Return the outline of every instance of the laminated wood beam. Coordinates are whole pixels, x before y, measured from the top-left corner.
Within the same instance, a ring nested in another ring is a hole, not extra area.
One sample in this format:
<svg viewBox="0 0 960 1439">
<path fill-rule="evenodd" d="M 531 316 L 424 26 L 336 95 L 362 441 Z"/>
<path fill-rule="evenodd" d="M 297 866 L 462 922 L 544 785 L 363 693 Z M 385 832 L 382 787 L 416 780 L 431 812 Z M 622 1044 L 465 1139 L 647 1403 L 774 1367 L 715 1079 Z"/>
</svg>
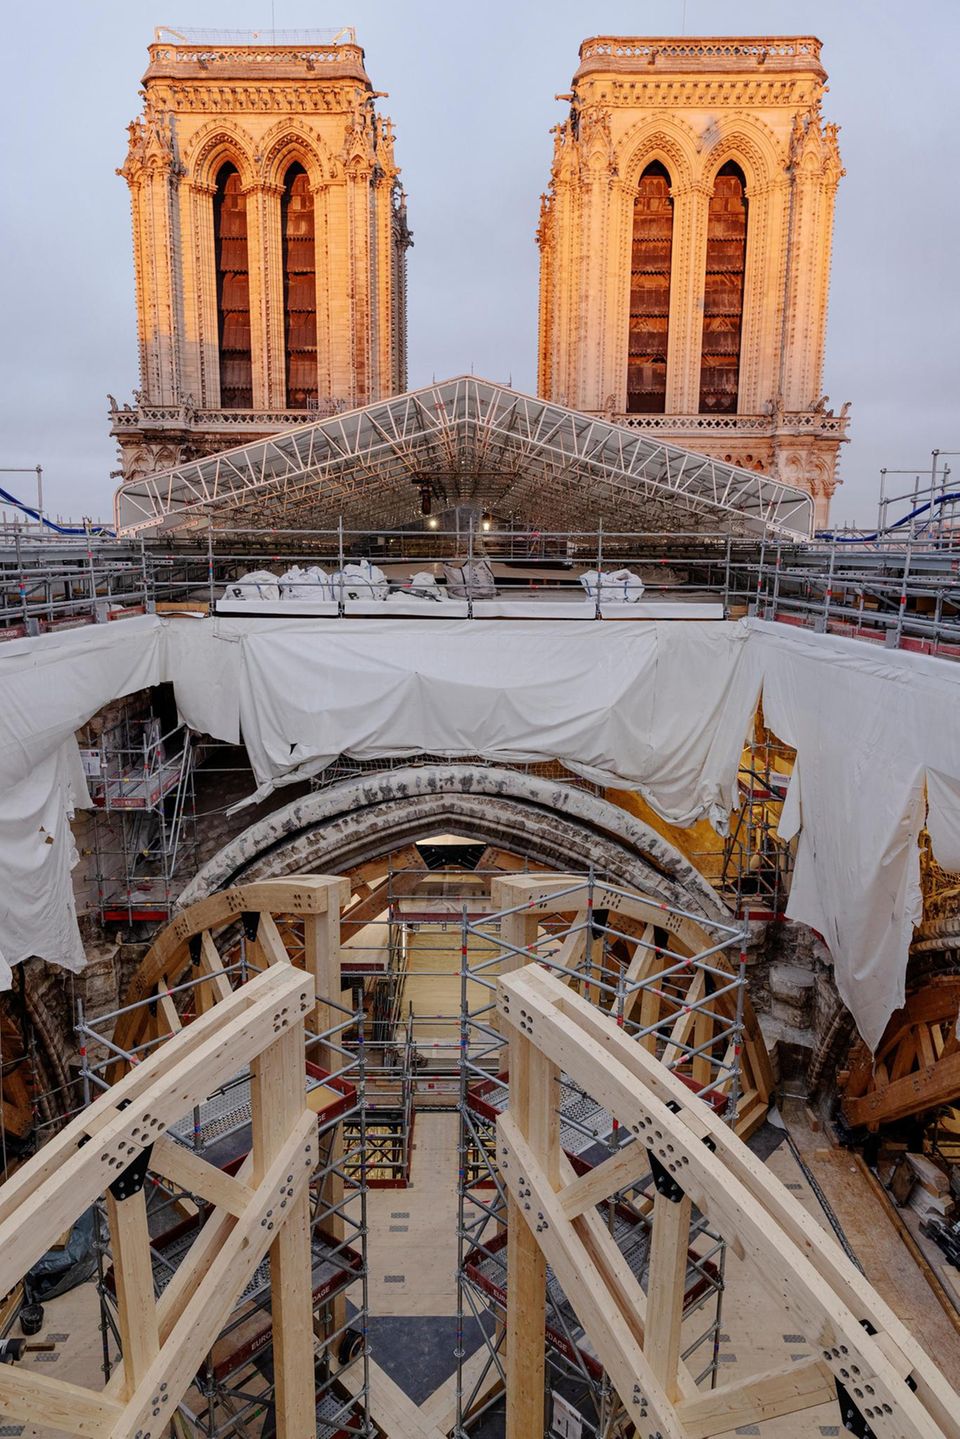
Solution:
<svg viewBox="0 0 960 1439">
<path fill-rule="evenodd" d="M 200 1102 L 276 1039 L 278 1033 L 303 1018 L 313 984 L 307 975 L 288 966 L 257 977 L 152 1054 L 54 1138 L 0 1190 L 0 1292 L 6 1292 L 72 1222 L 135 1158 L 193 1105 Z M 33 1212 L 30 1226 L 23 1225 L 23 1205 Z"/>
<path fill-rule="evenodd" d="M 709 1439 L 713 1436 L 829 1402 L 837 1397 L 832 1374 L 821 1360 L 804 1364 L 787 1364 L 740 1382 L 721 1386 L 680 1403 L 677 1411 L 689 1439 Z"/>
<path fill-rule="evenodd" d="M 115 1399 L 77 1385 L 49 1377 L 33 1370 L 18 1369 L 9 1364 L 0 1366 L 0 1413 L 11 1419 L 44 1426 L 88 1439 L 100 1439 L 108 1434 L 122 1411 L 122 1404 Z"/>
<path fill-rule="evenodd" d="M 108 1192 L 107 1207 L 115 1281 L 125 1395 L 130 1396 L 157 1356 L 160 1345 L 156 1306 L 152 1303 L 154 1286 L 144 1190 L 141 1188 L 127 1198 L 118 1199 Z"/>
<path fill-rule="evenodd" d="M 608 1109 L 663 1166 L 664 1171 L 752 1267 L 756 1277 L 781 1302 L 795 1327 L 802 1328 L 827 1371 L 845 1386 L 877 1439 L 959 1439 L 960 1400 L 934 1364 L 837 1246 L 774 1177 L 684 1084 L 627 1037 L 618 1025 L 535 964 L 499 980 L 498 1008 L 516 1049 L 538 1051 Z M 499 1150 L 507 1188 L 515 1197 L 526 1189 L 530 1205 L 519 1217 L 531 1227 L 632 1417 L 637 1384 L 656 1422 L 637 1426 L 640 1434 L 686 1435 L 682 1405 L 695 1401 L 677 1377 L 677 1402 L 637 1344 L 619 1294 L 603 1275 L 577 1230 L 587 1216 L 571 1221 L 554 1184 L 546 1178 L 539 1156 L 509 1113 L 499 1120 Z M 676 1292 L 683 1288 L 678 1234 L 665 1245 L 660 1298 L 647 1291 L 648 1322 L 655 1297 L 661 1315 L 671 1268 Z M 789 1385 L 771 1377 L 766 1400 L 783 1413 L 811 1404 L 807 1391 L 790 1394 Z M 672 1350 L 657 1362 L 662 1375 L 670 1369 Z M 675 1294 L 670 1313 L 675 1330 L 680 1297 Z"/>
<path fill-rule="evenodd" d="M 659 1428 L 663 1439 L 684 1439 L 684 1431 L 675 1418 L 673 1408 L 613 1298 L 601 1272 L 586 1253 L 565 1217 L 544 1169 L 509 1113 L 498 1116 L 498 1164 L 511 1195 L 523 1194 L 529 1197 L 515 1205 L 518 1221 L 541 1248 L 567 1298 L 576 1311 L 639 1433 L 647 1434 Z M 511 1396 L 515 1405 L 521 1402 L 528 1373 L 512 1370 L 510 1346 L 511 1318 L 508 1312 L 507 1365 L 508 1436 L 510 1432 Z M 537 1427 L 512 1431 L 525 1439 L 542 1432 L 542 1412 Z M 522 1315 L 517 1314 L 513 1324 L 522 1323 Z M 542 1361 L 543 1339 L 538 1339 Z"/>
<path fill-rule="evenodd" d="M 304 1103 L 304 1026 L 313 1004 L 313 977 L 286 964 L 275 966 L 219 1000 L 95 1101 L 0 1190 L 0 1269 L 24 1272 L 78 1213 L 107 1191 L 123 1364 L 99 1393 L 37 1373 L 0 1366 L 0 1412 L 91 1439 L 126 1439 L 165 1433 L 204 1353 L 208 1352 L 264 1254 L 271 1250 L 271 1308 L 274 1326 L 278 1433 L 286 1439 L 301 1439 L 315 1428 L 310 1277 L 309 1182 L 318 1158 L 316 1118 Z M 254 1117 L 253 1151 L 233 1180 L 168 1139 L 167 1128 L 246 1066 L 251 1067 Z M 156 1302 L 142 1182 L 151 1168 L 217 1205 L 160 1299 Z"/>
<path fill-rule="evenodd" d="M 159 1352 L 109 1432 L 110 1439 L 127 1439 L 139 1430 L 159 1436 L 170 1421 L 178 1403 L 196 1373 L 198 1357 L 208 1352 L 245 1286 L 270 1247 L 279 1217 L 281 1201 L 289 1205 L 305 1192 L 316 1160 L 316 1132 L 314 1116 L 305 1111 L 264 1175 L 242 1219 L 237 1221 L 203 1276 Z M 309 1377 L 312 1386 L 313 1370 L 311 1361 Z"/>
<path fill-rule="evenodd" d="M 689 1195 L 683 1194 L 676 1201 L 658 1192 L 654 1205 L 647 1293 L 647 1319 L 644 1341 L 644 1351 L 653 1372 L 671 1400 L 679 1398 L 678 1372 L 688 1256 L 691 1204 Z"/>
<path fill-rule="evenodd" d="M 243 1212 L 252 1195 L 252 1190 L 238 1178 L 228 1174 L 175 1140 L 165 1136 L 154 1142 L 150 1163 L 150 1169 L 179 1188 L 236 1217 Z"/>
</svg>

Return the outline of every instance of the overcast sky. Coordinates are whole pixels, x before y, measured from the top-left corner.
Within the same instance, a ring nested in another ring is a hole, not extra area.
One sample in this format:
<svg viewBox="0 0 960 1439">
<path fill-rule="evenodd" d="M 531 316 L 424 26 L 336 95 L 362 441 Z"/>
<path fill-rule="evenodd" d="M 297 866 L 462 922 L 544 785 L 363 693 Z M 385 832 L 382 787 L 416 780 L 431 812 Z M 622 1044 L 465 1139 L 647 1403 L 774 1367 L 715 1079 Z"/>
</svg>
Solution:
<svg viewBox="0 0 960 1439">
<path fill-rule="evenodd" d="M 839 189 L 824 388 L 835 407 L 852 400 L 852 441 L 843 451 L 834 522 L 872 520 L 880 467 L 928 466 L 931 448 L 960 449 L 958 410 L 960 194 L 957 172 L 957 45 L 960 38 L 960 0 L 670 0 L 544 0 L 461 4 L 455 0 L 336 0 L 336 7 L 300 0 L 259 0 L 162 0 L 172 11 L 158 11 L 159 0 L 37 0 L 5 9 L 1 117 L 5 137 L 0 312 L 3 324 L 0 466 L 44 465 L 47 510 L 68 515 L 109 516 L 117 457 L 107 427 L 107 391 L 128 400 L 137 379 L 131 238 L 127 187 L 117 175 L 154 25 L 292 29 L 355 25 L 374 87 L 390 93 L 381 108 L 393 117 L 416 244 L 410 255 L 410 385 L 470 370 L 532 392 L 535 388 L 538 257 L 533 236 L 551 154 L 549 128 L 563 116 L 554 93 L 568 89 L 580 42 L 587 34 L 818 34 L 831 82 L 824 115 L 842 125 L 840 142 L 847 175 Z M 0 483 L 30 493 L 30 479 L 4 475 Z"/>
</svg>

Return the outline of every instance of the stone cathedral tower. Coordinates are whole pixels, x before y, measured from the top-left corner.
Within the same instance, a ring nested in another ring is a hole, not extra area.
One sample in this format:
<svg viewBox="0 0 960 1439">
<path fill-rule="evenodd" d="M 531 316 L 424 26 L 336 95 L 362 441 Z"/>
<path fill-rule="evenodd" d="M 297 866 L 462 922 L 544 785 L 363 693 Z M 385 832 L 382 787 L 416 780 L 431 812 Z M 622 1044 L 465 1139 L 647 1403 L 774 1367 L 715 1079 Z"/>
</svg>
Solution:
<svg viewBox="0 0 960 1439">
<path fill-rule="evenodd" d="M 391 122 L 377 113 L 374 92 L 352 30 L 318 40 L 317 36 L 219 37 L 157 30 L 143 84 L 143 114 L 129 126 L 129 148 L 121 173 L 129 185 L 132 209 L 141 383 L 133 405 L 111 405 L 112 432 L 118 441 L 126 479 L 401 391 L 406 387 L 406 250 L 411 242 L 394 156 Z"/>
<path fill-rule="evenodd" d="M 834 202 L 841 170 L 836 125 L 823 123 L 820 108 L 826 77 L 815 38 L 598 38 L 582 43 L 567 119 L 557 127 L 549 191 L 543 198 L 538 238 L 541 254 L 539 385 L 543 397 L 606 416 L 804 488 L 815 497 L 817 526 L 826 525 L 848 407 L 835 416 L 821 390 Z"/>
</svg>

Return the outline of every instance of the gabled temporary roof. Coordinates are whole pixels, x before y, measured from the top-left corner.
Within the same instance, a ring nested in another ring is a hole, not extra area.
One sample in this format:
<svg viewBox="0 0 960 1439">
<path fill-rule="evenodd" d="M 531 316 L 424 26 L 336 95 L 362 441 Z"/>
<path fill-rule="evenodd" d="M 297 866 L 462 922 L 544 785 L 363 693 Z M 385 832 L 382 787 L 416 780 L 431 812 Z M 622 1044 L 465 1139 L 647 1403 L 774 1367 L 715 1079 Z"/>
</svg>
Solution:
<svg viewBox="0 0 960 1439">
<path fill-rule="evenodd" d="M 717 531 L 809 537 L 814 511 L 810 495 L 770 478 L 663 442 L 644 432 L 572 410 L 472 376 L 461 376 L 126 483 L 117 490 L 115 504 L 118 532 L 131 534 L 146 530 L 187 528 L 209 514 L 218 524 L 257 527 L 329 528 L 341 520 L 349 530 L 400 527 L 420 517 L 422 490 L 430 488 L 434 513 L 462 504 L 482 507 L 497 517 L 551 530 L 607 528 L 622 531 Z"/>
</svg>

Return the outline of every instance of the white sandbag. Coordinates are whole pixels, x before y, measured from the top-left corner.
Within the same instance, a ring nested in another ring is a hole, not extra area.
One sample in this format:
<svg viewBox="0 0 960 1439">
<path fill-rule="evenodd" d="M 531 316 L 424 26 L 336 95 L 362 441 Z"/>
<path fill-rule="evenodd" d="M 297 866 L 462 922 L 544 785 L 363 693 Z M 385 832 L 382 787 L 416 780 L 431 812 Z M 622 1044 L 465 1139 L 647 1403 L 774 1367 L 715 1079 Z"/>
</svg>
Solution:
<svg viewBox="0 0 960 1439">
<path fill-rule="evenodd" d="M 269 601 L 280 601 L 280 586 L 274 573 L 263 570 L 246 573 L 238 580 L 227 584 L 224 591 L 224 598 L 236 601 L 264 600 Z"/>
<path fill-rule="evenodd" d="M 336 600 L 386 600 L 389 592 L 389 585 L 383 571 L 366 559 L 359 562 L 346 564 L 341 571 L 335 572 L 329 579 L 331 597 Z"/>
<path fill-rule="evenodd" d="M 396 590 L 390 596 L 391 601 L 403 600 L 411 598 L 441 603 L 448 601 L 449 597 L 443 587 L 439 586 L 435 577 L 432 573 L 423 571 L 415 573 Z"/>
<path fill-rule="evenodd" d="M 294 565 L 280 577 L 279 591 L 281 600 L 312 601 L 326 601 L 332 598 L 328 574 L 320 567 L 315 565 L 305 568 Z"/>
<path fill-rule="evenodd" d="M 483 558 L 465 562 L 461 565 L 444 564 L 443 568 L 446 581 L 447 594 L 452 598 L 467 599 L 496 599 L 497 591 L 492 570 L 487 560 Z"/>
<path fill-rule="evenodd" d="M 601 602 L 635 603 L 643 599 L 644 585 L 639 575 L 627 568 L 614 571 L 599 572 L 591 570 L 581 575 L 580 581 L 590 598 L 596 599 L 599 582 Z"/>
</svg>

